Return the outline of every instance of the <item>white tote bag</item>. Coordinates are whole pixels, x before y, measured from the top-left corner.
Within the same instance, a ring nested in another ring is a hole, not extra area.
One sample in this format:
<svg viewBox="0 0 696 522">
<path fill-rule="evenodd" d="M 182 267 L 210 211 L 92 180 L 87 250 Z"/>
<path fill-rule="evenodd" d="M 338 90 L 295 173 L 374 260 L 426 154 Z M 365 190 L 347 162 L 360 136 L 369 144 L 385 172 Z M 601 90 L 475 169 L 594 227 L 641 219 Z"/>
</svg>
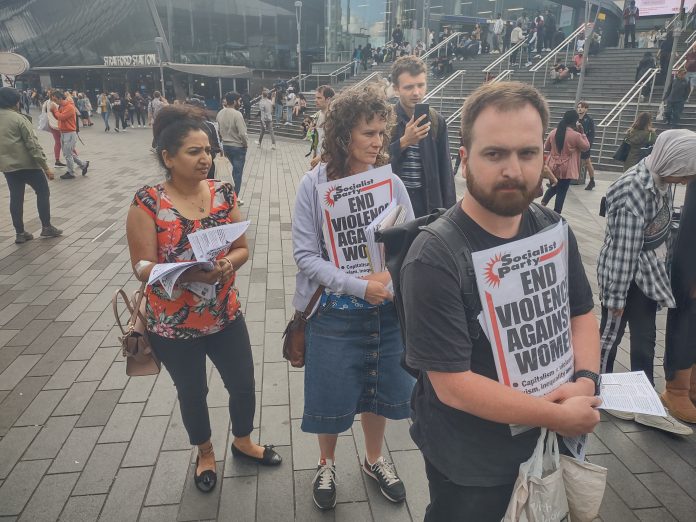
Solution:
<svg viewBox="0 0 696 522">
<path fill-rule="evenodd" d="M 587 462 L 582 462 L 569 456 L 561 455 L 560 462 L 564 480 L 566 493 L 572 522 L 591 522 L 597 518 L 606 486 L 607 469 L 598 465 Z"/>
<path fill-rule="evenodd" d="M 234 187 L 233 170 L 232 165 L 229 159 L 225 157 L 223 153 L 219 153 L 214 159 L 213 162 L 215 166 L 215 178 L 229 183 Z"/>
<path fill-rule="evenodd" d="M 38 130 L 40 130 L 50 132 L 50 129 L 49 122 L 47 114 L 42 112 L 39 116 L 38 122 L 37 125 Z"/>
<path fill-rule="evenodd" d="M 661 102 L 659 106 L 657 114 L 655 120 L 660 122 L 664 122 L 665 120 L 665 103 Z"/>
<path fill-rule="evenodd" d="M 568 501 L 564 485 L 563 471 L 561 467 L 557 438 L 555 433 L 543 428 L 531 458 L 520 465 L 519 472 L 507 510 L 502 522 L 570 522 Z M 545 439 L 547 442 L 545 451 L 544 446 Z"/>
</svg>

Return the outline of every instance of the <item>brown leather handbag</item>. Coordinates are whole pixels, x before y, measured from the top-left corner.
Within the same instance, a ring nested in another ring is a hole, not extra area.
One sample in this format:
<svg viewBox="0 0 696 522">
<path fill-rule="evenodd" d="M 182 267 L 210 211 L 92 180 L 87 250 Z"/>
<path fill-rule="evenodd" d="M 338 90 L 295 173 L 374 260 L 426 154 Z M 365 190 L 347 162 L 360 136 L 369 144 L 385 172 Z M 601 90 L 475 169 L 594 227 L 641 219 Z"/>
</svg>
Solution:
<svg viewBox="0 0 696 522">
<path fill-rule="evenodd" d="M 304 312 L 296 311 L 286 327 L 283 336 L 283 357 L 290 362 L 291 366 L 298 368 L 304 367 L 305 361 L 305 327 L 307 323 L 307 318 L 313 309 L 324 290 L 325 286 L 319 286 L 311 299 Z"/>
<path fill-rule="evenodd" d="M 147 334 L 145 315 L 146 297 L 146 284 L 144 281 L 139 290 L 134 293 L 130 299 L 123 289 L 117 290 L 112 299 L 112 304 L 117 324 L 123 335 L 118 337 L 121 343 L 123 355 L 126 359 L 126 372 L 128 376 L 141 376 L 158 374 L 160 370 L 160 363 L 151 347 Z M 118 306 L 118 299 L 121 295 L 130 314 L 130 318 L 124 327 L 121 322 Z"/>
</svg>

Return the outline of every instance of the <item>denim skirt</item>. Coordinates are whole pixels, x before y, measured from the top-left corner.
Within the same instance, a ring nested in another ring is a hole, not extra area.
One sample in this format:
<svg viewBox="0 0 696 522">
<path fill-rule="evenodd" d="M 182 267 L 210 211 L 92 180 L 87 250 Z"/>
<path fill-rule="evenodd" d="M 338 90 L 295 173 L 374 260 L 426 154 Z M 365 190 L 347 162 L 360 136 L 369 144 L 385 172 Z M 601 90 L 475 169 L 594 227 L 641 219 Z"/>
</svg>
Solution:
<svg viewBox="0 0 696 522">
<path fill-rule="evenodd" d="M 356 414 L 366 412 L 373 413 L 394 420 L 408 418 L 410 414 L 410 395 L 416 380 L 399 365 L 404 348 L 394 305 L 390 303 L 379 307 L 353 310 L 342 310 L 333 308 L 329 305 L 321 308 L 308 322 L 306 329 L 306 343 L 304 387 L 305 397 L 303 418 L 301 427 L 304 432 L 324 434 L 337 434 L 348 430 L 352 425 Z"/>
</svg>

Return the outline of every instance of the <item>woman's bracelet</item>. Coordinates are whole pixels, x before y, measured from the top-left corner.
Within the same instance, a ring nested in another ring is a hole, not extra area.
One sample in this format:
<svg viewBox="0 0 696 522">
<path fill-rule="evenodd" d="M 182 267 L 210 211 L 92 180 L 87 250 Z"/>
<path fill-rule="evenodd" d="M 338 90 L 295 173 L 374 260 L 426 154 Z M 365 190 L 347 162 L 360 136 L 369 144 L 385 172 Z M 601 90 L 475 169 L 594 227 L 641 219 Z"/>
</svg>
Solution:
<svg viewBox="0 0 696 522">
<path fill-rule="evenodd" d="M 230 259 L 226 257 L 224 257 L 220 260 L 228 262 L 233 272 L 235 272 L 236 271 L 234 266 Z"/>
</svg>

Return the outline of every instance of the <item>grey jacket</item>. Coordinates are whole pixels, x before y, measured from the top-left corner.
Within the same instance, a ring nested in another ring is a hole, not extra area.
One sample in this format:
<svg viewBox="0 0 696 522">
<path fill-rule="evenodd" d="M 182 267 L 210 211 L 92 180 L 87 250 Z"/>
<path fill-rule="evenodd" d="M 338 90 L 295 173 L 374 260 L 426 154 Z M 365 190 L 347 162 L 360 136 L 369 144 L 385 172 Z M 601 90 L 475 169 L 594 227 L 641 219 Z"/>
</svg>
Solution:
<svg viewBox="0 0 696 522">
<path fill-rule="evenodd" d="M 327 181 L 325 164 L 321 163 L 311 171 L 306 173 L 302 179 L 298 188 L 292 222 L 293 255 L 298 268 L 293 305 L 296 310 L 304 311 L 319 285 L 323 285 L 332 292 L 352 295 L 364 299 L 368 281 L 348 274 L 323 257 L 324 243 L 322 230 L 323 218 L 316 185 Z M 415 219 L 408 194 L 400 178 L 392 174 L 394 186 L 394 201 L 407 209 L 407 221 Z"/>
</svg>

